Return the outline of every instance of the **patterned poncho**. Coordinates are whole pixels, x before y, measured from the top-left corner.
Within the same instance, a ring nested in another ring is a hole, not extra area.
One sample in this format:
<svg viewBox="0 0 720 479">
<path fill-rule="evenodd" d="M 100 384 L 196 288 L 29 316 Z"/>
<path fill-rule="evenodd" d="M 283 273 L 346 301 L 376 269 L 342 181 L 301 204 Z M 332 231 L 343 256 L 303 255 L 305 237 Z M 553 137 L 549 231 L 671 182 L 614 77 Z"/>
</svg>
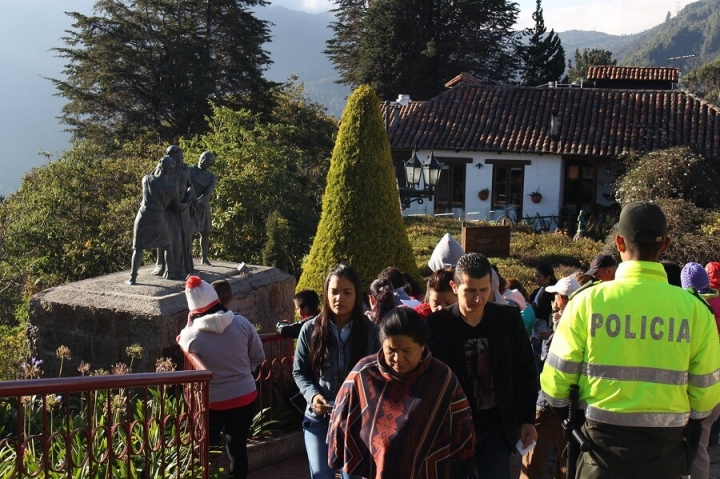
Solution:
<svg viewBox="0 0 720 479">
<path fill-rule="evenodd" d="M 400 379 L 385 365 L 381 349 L 378 354 L 361 359 L 348 376 L 338 393 L 328 432 L 329 463 L 332 468 L 373 479 L 385 478 L 432 479 L 450 478 L 451 463 L 473 457 L 475 446 L 474 430 L 468 401 L 455 376 L 445 364 L 433 358 L 429 351 L 414 372 Z"/>
</svg>

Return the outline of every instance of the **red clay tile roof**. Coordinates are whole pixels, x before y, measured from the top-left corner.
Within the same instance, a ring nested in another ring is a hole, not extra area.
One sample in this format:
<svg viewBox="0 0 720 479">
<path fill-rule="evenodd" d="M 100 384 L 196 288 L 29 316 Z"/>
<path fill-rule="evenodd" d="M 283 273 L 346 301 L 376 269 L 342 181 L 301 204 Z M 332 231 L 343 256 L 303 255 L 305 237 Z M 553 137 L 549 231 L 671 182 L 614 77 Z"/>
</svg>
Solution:
<svg viewBox="0 0 720 479">
<path fill-rule="evenodd" d="M 391 128 L 394 127 L 399 119 L 404 118 L 413 113 L 425 103 L 424 101 L 410 101 L 407 106 L 391 105 L 387 114 L 389 115 L 389 123 Z M 386 103 L 381 101 L 381 113 L 385 120 L 386 110 Z M 398 110 L 399 114 L 394 113 Z"/>
<path fill-rule="evenodd" d="M 674 83 L 678 83 L 679 73 L 679 68 L 663 67 L 632 67 L 610 66 L 593 66 L 588 69 L 587 80 L 632 80 L 655 81 L 666 81 Z"/>
<path fill-rule="evenodd" d="M 458 75 L 449 81 L 444 85 L 447 88 L 451 88 L 455 86 L 460 83 L 465 83 L 472 84 L 480 86 L 481 82 L 472 75 L 468 73 L 463 72 Z"/>
<path fill-rule="evenodd" d="M 678 90 L 635 90 L 477 86 L 463 84 L 445 92 L 426 102 L 414 102 L 401 110 L 402 116 L 399 122 L 391 124 L 389 134 L 392 149 L 430 148 L 463 151 L 501 151 L 523 153 L 549 153 L 570 155 L 615 156 L 630 150 L 641 152 L 679 145 L 694 145 L 705 157 L 720 158 L 720 109 L 688 93 Z M 550 135 L 551 113 L 554 109 L 560 125 L 557 142 Z"/>
</svg>

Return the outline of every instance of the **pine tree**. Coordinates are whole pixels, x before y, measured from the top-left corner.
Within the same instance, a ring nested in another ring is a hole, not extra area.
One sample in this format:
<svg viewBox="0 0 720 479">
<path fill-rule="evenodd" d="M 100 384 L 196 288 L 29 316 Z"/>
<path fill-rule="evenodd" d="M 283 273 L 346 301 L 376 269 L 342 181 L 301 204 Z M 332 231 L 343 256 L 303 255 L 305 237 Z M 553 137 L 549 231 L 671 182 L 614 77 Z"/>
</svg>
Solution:
<svg viewBox="0 0 720 479">
<path fill-rule="evenodd" d="M 340 74 L 340 83 L 354 87 L 368 83 L 383 100 L 393 98 L 399 93 L 410 94 L 413 98 L 428 99 L 443 91 L 446 82 L 462 72 L 469 72 L 485 83 L 507 83 L 517 73 L 519 38 L 513 27 L 517 21 L 518 5 L 510 0 L 483 0 L 450 2 L 439 0 L 337 0 L 336 21 L 331 25 L 335 34 L 327 43 L 326 52 Z"/>
<path fill-rule="evenodd" d="M 571 59 L 568 63 L 568 78 L 570 82 L 580 81 L 586 79 L 588 71 L 591 66 L 610 65 L 616 65 L 618 61 L 612 58 L 612 52 L 600 49 L 584 49 L 582 53 L 577 49 L 574 55 L 575 62 L 574 65 Z"/>
<path fill-rule="evenodd" d="M 531 34 L 529 44 L 523 48 L 523 68 L 521 76 L 523 85 L 536 86 L 552 82 L 558 81 L 565 71 L 565 53 L 558 35 L 552 29 L 548 35 L 544 22 L 541 0 L 536 0 L 536 9 L 532 16 L 535 23 L 534 27 L 530 30 Z"/>
<path fill-rule="evenodd" d="M 205 117 L 212 113 L 208 99 L 212 99 L 216 104 L 236 108 L 246 107 L 257 109 L 264 104 L 268 84 L 261 74 L 271 61 L 261 45 L 270 40 L 267 22 L 255 18 L 248 8 L 266 4 L 264 0 L 129 0 L 99 0 L 95 6 L 95 16 L 86 16 L 76 12 L 67 13 L 75 20 L 73 28 L 63 40 L 67 46 L 55 49 L 68 62 L 65 67 L 66 80 L 52 79 L 61 96 L 69 101 L 63 108 L 62 120 L 73 133 L 73 139 L 92 139 L 102 142 L 129 140 L 139 134 L 149 134 L 160 141 L 175 142 L 178 137 L 199 134 L 206 130 Z"/>
<path fill-rule="evenodd" d="M 389 146 L 379 107 L 379 99 L 369 86 L 361 86 L 353 92 L 342 115 L 341 124 L 332 157 L 323 200 L 321 219 L 309 254 L 303 266 L 303 272 L 297 287 L 321 291 L 329 269 L 344 261 L 357 269 L 366 288 L 386 266 L 395 266 L 419 279 L 420 277 L 401 214 L 399 200 Z"/>
</svg>

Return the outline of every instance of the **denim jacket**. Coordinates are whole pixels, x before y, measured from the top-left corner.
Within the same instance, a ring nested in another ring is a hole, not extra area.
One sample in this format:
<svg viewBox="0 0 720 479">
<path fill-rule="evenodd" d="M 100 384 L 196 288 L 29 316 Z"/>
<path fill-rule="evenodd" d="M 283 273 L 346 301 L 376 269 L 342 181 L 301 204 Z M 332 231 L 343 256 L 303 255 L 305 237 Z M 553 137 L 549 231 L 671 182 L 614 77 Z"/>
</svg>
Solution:
<svg viewBox="0 0 720 479">
<path fill-rule="evenodd" d="M 319 377 L 312 369 L 310 355 L 310 344 L 316 317 L 304 323 L 299 335 L 295 352 L 293 366 L 293 376 L 296 383 L 307 402 L 308 408 L 305 414 L 310 417 L 317 418 L 311 407 L 312 399 L 316 394 L 320 394 L 328 401 L 333 401 L 342 383 L 355 364 L 348 364 L 346 370 L 339 363 L 338 341 L 334 335 L 330 335 L 328 347 L 328 358 L 321 364 Z M 375 354 L 380 348 L 377 327 L 364 315 L 362 319 L 368 331 L 366 355 Z M 351 339 L 345 343 L 344 350 L 345 357 L 349 357 L 351 353 Z"/>
</svg>

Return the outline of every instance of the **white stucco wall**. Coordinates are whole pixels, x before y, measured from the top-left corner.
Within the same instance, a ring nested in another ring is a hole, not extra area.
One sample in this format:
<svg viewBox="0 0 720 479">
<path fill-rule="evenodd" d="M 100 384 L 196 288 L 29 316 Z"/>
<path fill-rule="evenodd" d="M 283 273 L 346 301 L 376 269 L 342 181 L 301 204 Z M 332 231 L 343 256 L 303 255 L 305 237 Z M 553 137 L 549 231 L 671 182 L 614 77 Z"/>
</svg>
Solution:
<svg viewBox="0 0 720 479">
<path fill-rule="evenodd" d="M 434 150 L 435 157 L 452 158 L 473 158 L 473 163 L 466 166 L 466 182 L 465 211 L 455 211 L 455 218 L 472 220 L 485 219 L 495 219 L 504 213 L 504 211 L 490 212 L 491 199 L 481 201 L 478 196 L 478 192 L 484 188 L 492 189 L 492 179 L 493 165 L 485 164 L 485 160 L 520 161 L 531 161 L 530 165 L 525 165 L 524 175 L 523 216 L 534 216 L 538 214 L 545 216 L 557 214 L 560 208 L 561 198 L 562 172 L 562 158 L 558 155 L 530 155 L 501 153 L 471 152 L 453 152 Z M 421 214 L 432 215 L 434 210 L 434 203 L 425 199 L 423 205 L 412 204 L 410 208 L 403 211 L 403 215 L 414 215 Z M 542 195 L 542 201 L 538 204 L 533 203 L 529 196 L 530 191 L 539 190 Z M 427 150 L 419 150 L 417 154 L 423 162 L 431 152 Z M 482 164 L 483 168 L 476 168 L 478 163 Z"/>
</svg>

